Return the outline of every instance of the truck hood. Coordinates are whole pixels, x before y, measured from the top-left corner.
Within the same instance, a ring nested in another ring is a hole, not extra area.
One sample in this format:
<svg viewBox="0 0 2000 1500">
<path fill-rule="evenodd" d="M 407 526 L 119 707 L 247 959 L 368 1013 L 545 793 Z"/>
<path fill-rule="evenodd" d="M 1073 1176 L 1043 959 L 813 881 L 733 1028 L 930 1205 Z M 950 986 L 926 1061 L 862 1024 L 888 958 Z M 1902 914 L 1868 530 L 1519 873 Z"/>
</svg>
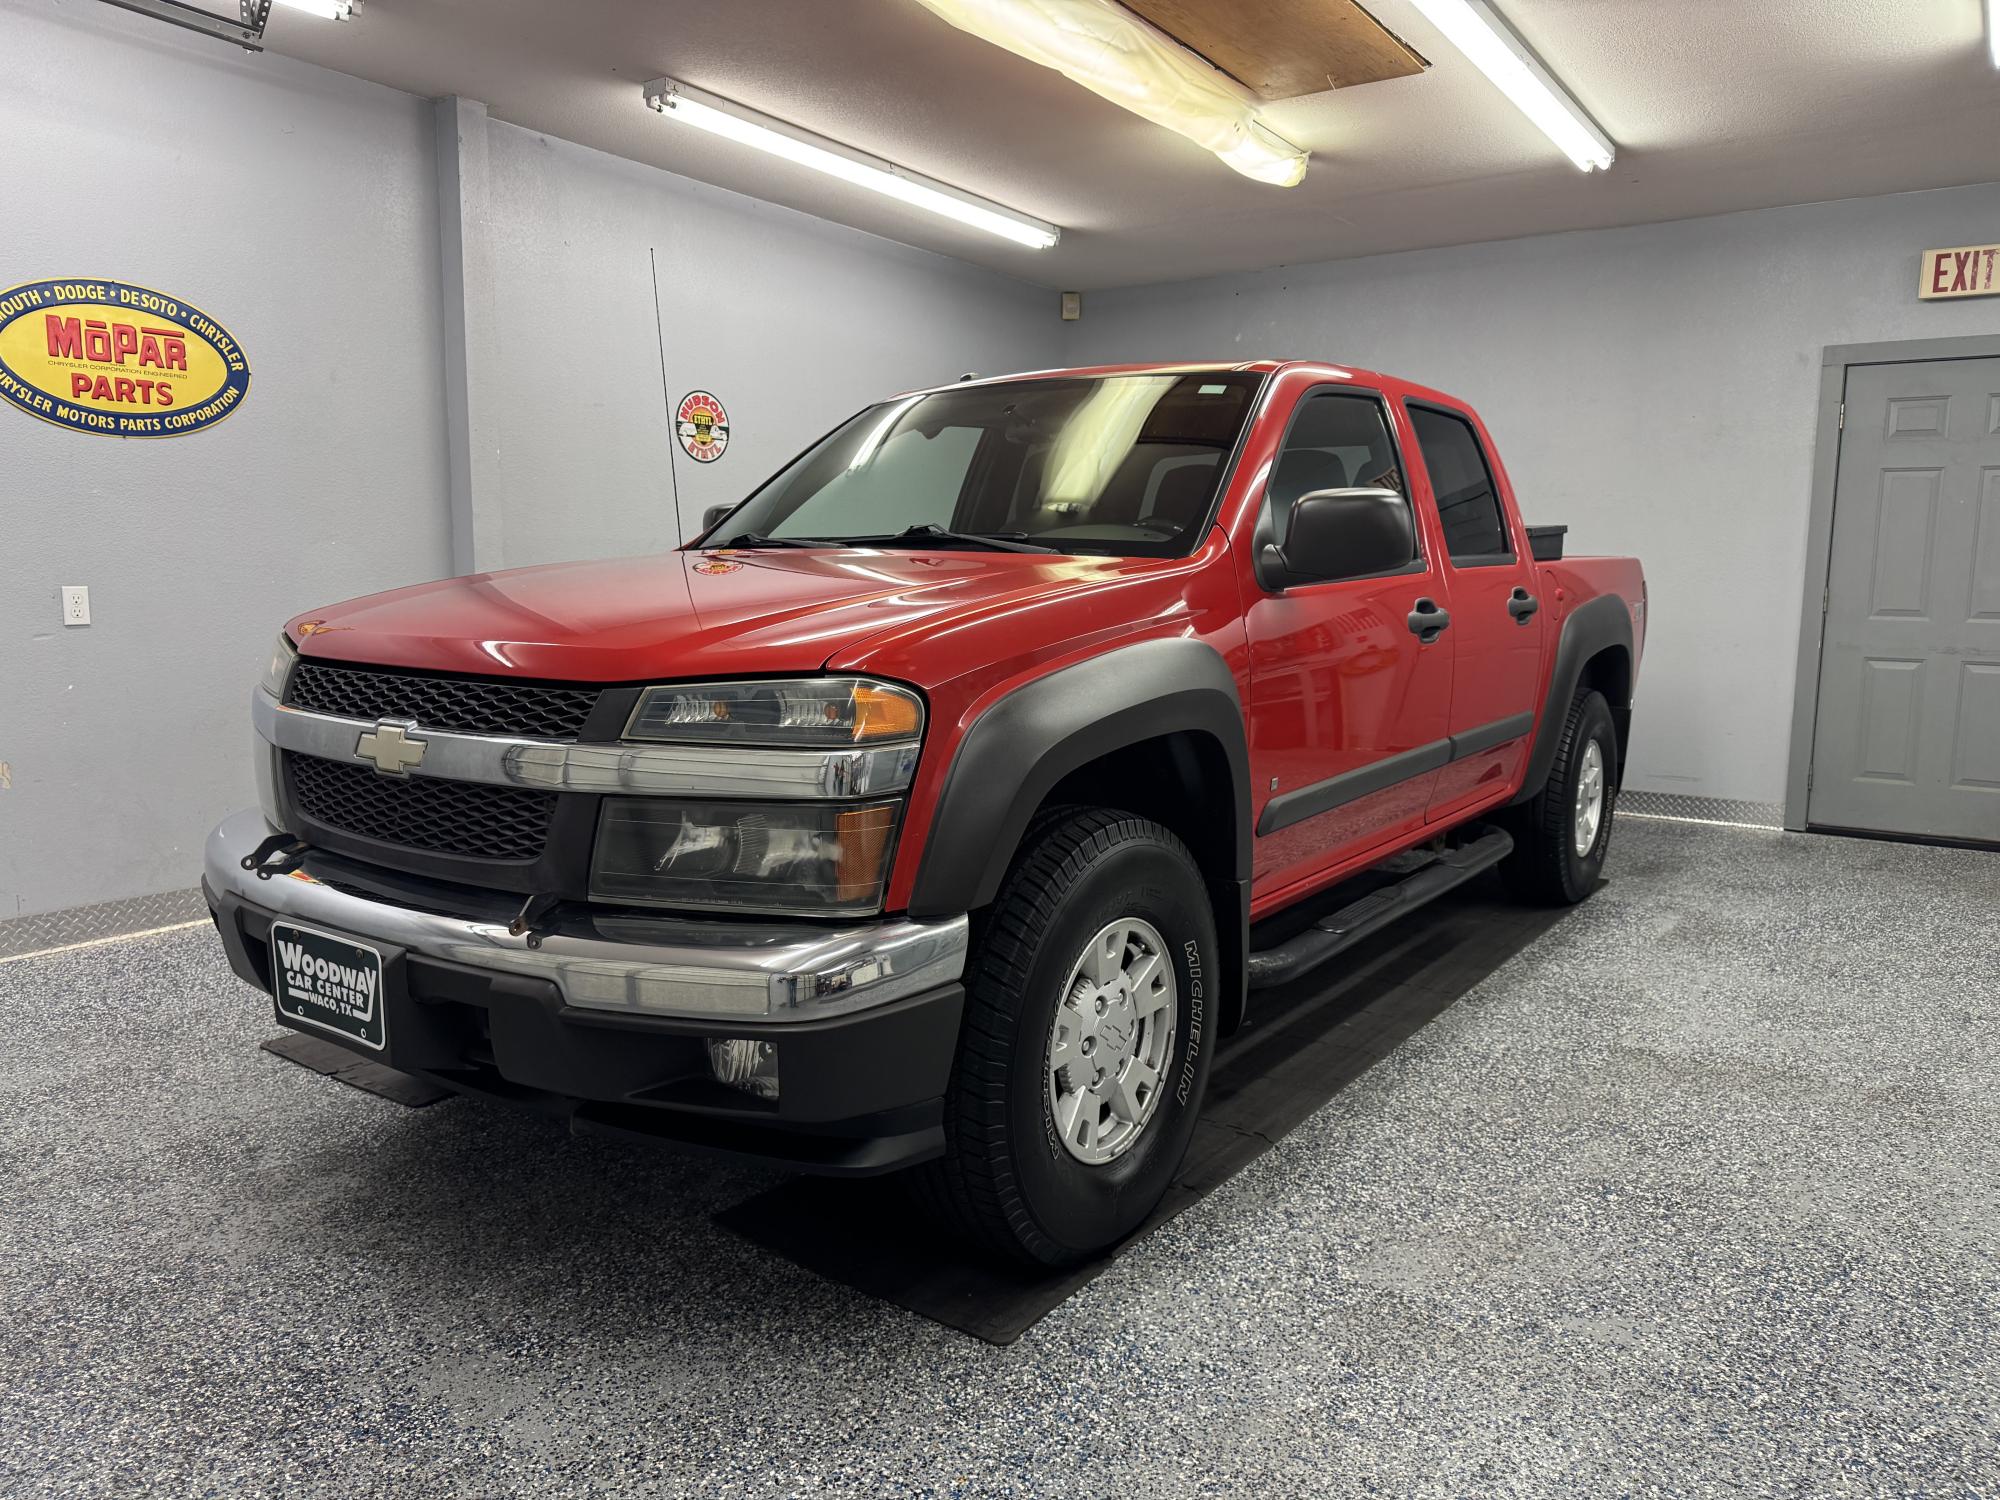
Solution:
<svg viewBox="0 0 2000 1500">
<path fill-rule="evenodd" d="M 1163 565 L 1158 559 L 830 548 L 673 553 L 637 558 L 549 565 L 437 581 L 370 596 L 300 616 L 287 627 L 304 654 L 317 658 L 477 675 L 518 675 L 557 681 L 616 682 L 815 671 L 872 636 L 958 613 L 1099 585 Z"/>
</svg>

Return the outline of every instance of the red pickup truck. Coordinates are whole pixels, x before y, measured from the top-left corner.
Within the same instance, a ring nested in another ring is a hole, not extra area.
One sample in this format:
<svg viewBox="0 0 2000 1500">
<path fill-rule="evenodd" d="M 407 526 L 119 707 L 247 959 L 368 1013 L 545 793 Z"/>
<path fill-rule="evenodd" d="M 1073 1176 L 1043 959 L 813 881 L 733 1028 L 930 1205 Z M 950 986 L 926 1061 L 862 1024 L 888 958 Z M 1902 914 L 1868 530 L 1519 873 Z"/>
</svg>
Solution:
<svg viewBox="0 0 2000 1500">
<path fill-rule="evenodd" d="M 863 410 L 670 555 L 530 568 L 420 585 L 316 611 L 287 625 L 252 700 L 261 806 L 224 821 L 206 848 L 204 886 L 234 972 L 273 996 L 278 1020 L 460 1091 L 557 1111 L 572 1127 L 842 1175 L 912 1169 L 923 1199 L 980 1245 L 1056 1264 L 1114 1244 L 1153 1209 L 1185 1153 L 1218 1037 L 1241 1023 L 1254 992 L 1304 972 L 1394 917 L 1494 864 L 1525 898 L 1567 904 L 1590 894 L 1605 854 L 1644 632 L 1645 582 L 1632 559 L 1561 559 L 1560 529 L 1530 532 L 1479 418 L 1461 401 L 1389 377 L 1318 363 L 1264 361 L 1058 370 L 915 392 Z M 1366 871 L 1368 892 L 1313 922 L 1268 920 Z"/>
</svg>

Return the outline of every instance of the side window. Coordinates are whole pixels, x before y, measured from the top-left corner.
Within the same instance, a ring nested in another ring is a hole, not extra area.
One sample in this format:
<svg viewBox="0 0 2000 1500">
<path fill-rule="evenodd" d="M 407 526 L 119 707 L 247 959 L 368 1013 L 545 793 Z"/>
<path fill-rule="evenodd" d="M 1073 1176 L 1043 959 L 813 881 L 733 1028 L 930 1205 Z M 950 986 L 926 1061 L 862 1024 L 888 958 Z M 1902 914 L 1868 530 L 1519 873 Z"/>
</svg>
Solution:
<svg viewBox="0 0 2000 1500">
<path fill-rule="evenodd" d="M 1266 487 L 1265 504 L 1271 539 L 1283 543 L 1293 504 L 1301 497 L 1318 490 L 1345 488 L 1384 488 L 1403 494 L 1408 506 L 1408 488 L 1380 398 L 1359 393 L 1327 392 L 1308 396 L 1293 420 Z M 1415 561 L 1421 549 L 1413 546 L 1411 561 Z M 1413 538 L 1417 530 L 1414 516 L 1410 517 Z"/>
<path fill-rule="evenodd" d="M 1409 412 L 1438 506 L 1450 557 L 1456 561 L 1512 556 L 1512 549 L 1493 477 L 1471 423 L 1460 416 L 1440 410 L 1412 405 Z"/>
</svg>

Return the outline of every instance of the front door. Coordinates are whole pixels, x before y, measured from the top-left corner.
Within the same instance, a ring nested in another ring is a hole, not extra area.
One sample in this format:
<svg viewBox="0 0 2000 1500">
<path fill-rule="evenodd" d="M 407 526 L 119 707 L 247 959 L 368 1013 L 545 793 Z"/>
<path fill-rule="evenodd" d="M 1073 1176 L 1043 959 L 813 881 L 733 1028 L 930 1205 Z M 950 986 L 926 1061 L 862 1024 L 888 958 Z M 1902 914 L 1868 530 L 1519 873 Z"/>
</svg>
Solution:
<svg viewBox="0 0 2000 1500">
<path fill-rule="evenodd" d="M 1855 366 L 1849 373 L 1835 496 L 1818 702 L 1807 817 L 1816 826 L 2000 843 L 2000 359 Z"/>
<path fill-rule="evenodd" d="M 1420 830 L 1446 742 L 1454 631 L 1417 631 L 1411 621 L 1417 600 L 1449 610 L 1442 568 L 1413 514 L 1419 541 L 1410 564 L 1390 574 L 1304 583 L 1274 593 L 1247 579 L 1251 696 L 1248 721 L 1257 821 L 1252 900 L 1268 898 L 1324 876 L 1338 864 L 1383 842 Z M 1381 397 L 1345 387 L 1306 395 L 1295 412 L 1267 483 L 1259 535 L 1280 542 L 1293 500 L 1317 490 L 1364 486 L 1410 491 Z"/>
</svg>

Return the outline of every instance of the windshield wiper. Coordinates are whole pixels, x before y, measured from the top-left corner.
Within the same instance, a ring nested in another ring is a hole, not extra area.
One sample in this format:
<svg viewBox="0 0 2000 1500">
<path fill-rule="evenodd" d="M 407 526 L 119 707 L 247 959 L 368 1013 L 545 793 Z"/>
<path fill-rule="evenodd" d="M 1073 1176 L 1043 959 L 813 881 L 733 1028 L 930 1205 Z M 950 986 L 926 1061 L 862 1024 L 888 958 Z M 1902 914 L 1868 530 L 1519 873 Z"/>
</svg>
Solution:
<svg viewBox="0 0 2000 1500">
<path fill-rule="evenodd" d="M 862 545 L 892 545 L 900 543 L 946 543 L 1015 552 L 1053 554 L 1059 549 L 1025 541 L 1026 533 L 1018 532 L 990 533 L 960 533 L 929 524 L 920 524 L 909 527 L 898 533 L 873 536 L 842 537 L 843 542 Z"/>
<path fill-rule="evenodd" d="M 713 544 L 713 547 L 732 548 L 787 547 L 824 548 L 834 544 L 822 539 L 795 537 L 777 537 L 746 531 L 725 542 Z"/>
</svg>

